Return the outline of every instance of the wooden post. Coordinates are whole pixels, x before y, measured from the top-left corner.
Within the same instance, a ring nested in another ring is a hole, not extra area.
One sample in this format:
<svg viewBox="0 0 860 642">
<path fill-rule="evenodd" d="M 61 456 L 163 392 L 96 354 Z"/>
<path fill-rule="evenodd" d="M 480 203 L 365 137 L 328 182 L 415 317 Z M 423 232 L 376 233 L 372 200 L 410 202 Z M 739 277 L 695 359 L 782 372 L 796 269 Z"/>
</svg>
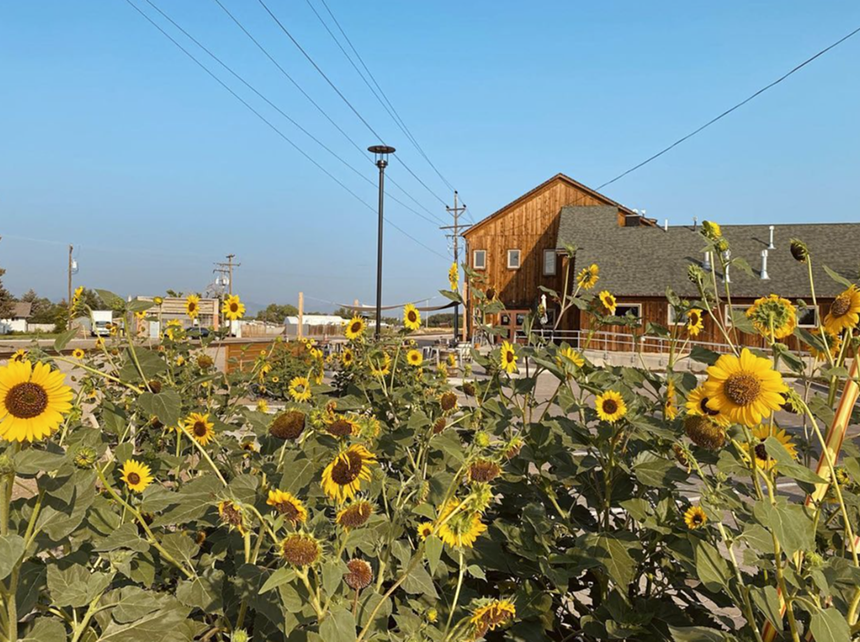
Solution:
<svg viewBox="0 0 860 642">
<path fill-rule="evenodd" d="M 297 338 L 301 339 L 303 336 L 303 315 L 304 303 L 303 292 L 299 292 L 298 297 L 298 317 Z"/>
</svg>

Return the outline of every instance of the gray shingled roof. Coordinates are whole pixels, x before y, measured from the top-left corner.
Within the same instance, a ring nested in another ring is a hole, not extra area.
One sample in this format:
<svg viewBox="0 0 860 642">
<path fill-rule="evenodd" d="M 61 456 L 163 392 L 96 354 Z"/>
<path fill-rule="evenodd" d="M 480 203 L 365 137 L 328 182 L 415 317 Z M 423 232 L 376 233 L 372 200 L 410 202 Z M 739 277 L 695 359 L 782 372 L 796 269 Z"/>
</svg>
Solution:
<svg viewBox="0 0 860 642">
<path fill-rule="evenodd" d="M 682 296 L 697 296 L 695 286 L 687 280 L 687 267 L 694 262 L 702 265 L 706 244 L 700 233 L 691 226 L 649 227 L 618 227 L 616 208 L 599 206 L 561 208 L 557 247 L 562 248 L 565 243 L 578 247 L 576 262 L 577 269 L 595 262 L 600 268 L 599 287 L 619 296 L 663 296 L 668 286 Z M 832 224 L 787 224 L 775 226 L 774 241 L 775 249 L 769 251 L 767 270 L 770 280 L 761 280 L 760 275 L 762 262 L 761 251 L 769 246 L 769 225 L 722 225 L 722 233 L 730 243 L 732 256 L 745 258 L 755 274 L 752 278 L 737 268 L 730 269 L 731 291 L 735 297 L 755 297 L 776 293 L 789 298 L 811 300 L 806 266 L 795 261 L 789 251 L 789 240 L 796 237 L 806 243 L 813 258 L 816 295 L 824 297 L 833 297 L 844 288 L 829 277 L 823 269 L 824 264 L 852 281 L 857 279 L 860 266 L 860 223 L 836 223 Z M 718 284 L 722 288 L 722 273 Z"/>
</svg>

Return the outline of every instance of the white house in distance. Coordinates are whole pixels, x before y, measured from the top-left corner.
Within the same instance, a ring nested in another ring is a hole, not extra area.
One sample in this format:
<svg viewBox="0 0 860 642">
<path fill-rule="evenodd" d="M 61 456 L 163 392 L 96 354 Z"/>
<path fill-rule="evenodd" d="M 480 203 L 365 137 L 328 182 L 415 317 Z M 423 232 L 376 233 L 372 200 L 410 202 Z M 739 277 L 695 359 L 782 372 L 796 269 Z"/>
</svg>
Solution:
<svg viewBox="0 0 860 642">
<path fill-rule="evenodd" d="M 28 302 L 18 302 L 14 304 L 12 316 L 6 319 L 0 319 L 0 334 L 7 334 L 13 332 L 27 332 L 28 328 L 28 318 L 30 317 L 32 309 L 32 304 Z"/>
</svg>

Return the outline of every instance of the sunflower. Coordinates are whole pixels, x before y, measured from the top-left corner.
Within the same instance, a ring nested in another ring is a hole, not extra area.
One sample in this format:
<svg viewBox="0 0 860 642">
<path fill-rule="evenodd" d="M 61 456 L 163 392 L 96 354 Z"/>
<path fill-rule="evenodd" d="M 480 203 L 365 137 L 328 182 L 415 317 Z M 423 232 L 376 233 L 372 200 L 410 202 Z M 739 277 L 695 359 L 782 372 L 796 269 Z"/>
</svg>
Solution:
<svg viewBox="0 0 860 642">
<path fill-rule="evenodd" d="M 359 500 L 350 504 L 339 511 L 336 516 L 336 523 L 347 530 L 359 527 L 365 524 L 373 513 L 373 505 L 369 502 L 365 500 Z"/>
<path fill-rule="evenodd" d="M 825 338 L 826 340 L 826 346 L 832 358 L 836 358 L 840 351 L 842 346 L 842 335 L 834 335 L 825 329 L 823 339 L 820 329 L 816 329 L 811 330 L 811 334 L 819 338 L 823 346 Z M 824 349 L 820 349 L 813 344 L 809 344 L 808 349 L 815 359 L 821 361 L 827 360 L 827 353 Z"/>
<path fill-rule="evenodd" d="M 85 357 L 85 352 L 82 348 L 77 348 L 72 351 L 72 357 L 76 359 L 81 360 Z"/>
<path fill-rule="evenodd" d="M 163 297 L 159 296 L 155 296 L 153 300 L 153 303 L 158 306 L 162 305 L 164 301 Z"/>
<path fill-rule="evenodd" d="M 285 560 L 294 566 L 301 567 L 309 566 L 315 563 L 320 559 L 322 552 L 322 548 L 319 542 L 312 535 L 305 533 L 295 533 L 286 537 L 281 544 L 281 553 Z"/>
<path fill-rule="evenodd" d="M 665 418 L 670 421 L 675 419 L 677 417 L 678 411 L 676 403 L 676 391 L 674 381 L 670 380 L 667 383 L 665 404 L 664 409 Z"/>
<path fill-rule="evenodd" d="M 249 532 L 249 528 L 244 510 L 241 505 L 229 500 L 221 500 L 218 505 L 218 511 L 221 521 L 231 529 L 235 529 L 243 536 Z"/>
<path fill-rule="evenodd" d="M 509 600 L 506 599 L 502 600 L 494 599 L 490 601 L 482 600 L 475 608 L 469 621 L 474 630 L 474 638 L 476 639 L 484 636 L 488 630 L 494 630 L 507 624 L 516 616 L 516 610 L 514 604 Z"/>
<path fill-rule="evenodd" d="M 851 329 L 857 326 L 860 316 L 860 293 L 854 284 L 850 287 L 837 296 L 831 304 L 828 312 L 824 320 L 824 326 L 827 331 L 833 334 L 840 334 L 843 330 L 847 328 Z"/>
<path fill-rule="evenodd" d="M 727 416 L 730 421 L 750 427 L 758 425 L 763 418 L 767 418 L 784 403 L 783 393 L 788 391 L 780 373 L 772 368 L 770 361 L 764 358 L 755 356 L 752 352 L 744 348 L 739 358 L 733 355 L 722 355 L 714 365 L 708 367 L 707 372 L 709 378 L 703 385 L 704 393 L 708 398 L 708 406 Z"/>
<path fill-rule="evenodd" d="M 449 517 L 461 504 L 459 500 L 453 498 L 444 506 L 439 518 L 441 525 L 438 529 L 438 536 L 451 547 L 472 548 L 478 537 L 487 530 L 487 526 L 481 521 L 481 514 L 476 511 L 462 511 L 449 518 Z"/>
<path fill-rule="evenodd" d="M 350 321 L 345 324 L 345 335 L 347 339 L 354 340 L 362 336 L 366 328 L 366 323 L 364 319 L 356 315 Z"/>
<path fill-rule="evenodd" d="M 308 401 L 311 397 L 311 393 L 310 382 L 307 377 L 300 376 L 296 376 L 289 382 L 288 392 L 293 399 L 298 402 Z"/>
<path fill-rule="evenodd" d="M 31 441 L 40 440 L 51 435 L 63 420 L 63 416 L 71 410 L 71 401 L 73 394 L 71 388 L 63 383 L 65 375 L 58 371 L 52 371 L 49 365 L 42 363 L 33 364 L 29 361 L 12 361 L 0 369 L 0 438 L 9 441 Z"/>
<path fill-rule="evenodd" d="M 342 352 L 340 357 L 342 365 L 345 367 L 351 366 L 354 361 L 354 355 L 353 351 L 349 348 L 345 348 Z"/>
<path fill-rule="evenodd" d="M 623 417 L 627 411 L 626 405 L 621 395 L 615 391 L 609 390 L 596 397 L 595 404 L 598 416 L 602 420 L 610 423 L 614 423 Z"/>
<path fill-rule="evenodd" d="M 199 314 L 199 305 L 200 297 L 194 294 L 190 294 L 186 299 L 185 305 L 186 313 L 191 319 L 197 318 Z"/>
<path fill-rule="evenodd" d="M 274 384 L 276 384 L 280 382 L 280 380 L 279 376 L 275 375 L 271 377 L 271 382 Z"/>
<path fill-rule="evenodd" d="M 291 441 L 298 439 L 301 435 L 305 428 L 306 418 L 305 414 L 297 410 L 288 410 L 277 415 L 272 421 L 269 426 L 269 434 L 278 439 Z"/>
<path fill-rule="evenodd" d="M 375 377 L 380 378 L 389 374 L 391 365 L 391 358 L 389 354 L 385 353 L 381 353 L 381 357 L 379 354 L 369 357 L 371 374 Z"/>
<path fill-rule="evenodd" d="M 22 349 L 17 349 L 9 359 L 10 362 L 22 362 L 28 360 L 28 354 L 26 350 Z"/>
<path fill-rule="evenodd" d="M 245 315 L 245 306 L 237 295 L 229 295 L 222 305 L 222 312 L 227 319 L 232 321 L 240 319 Z"/>
<path fill-rule="evenodd" d="M 291 493 L 279 490 L 268 490 L 267 505 L 271 506 L 281 514 L 286 521 L 294 525 L 305 522 L 307 518 L 308 513 L 303 502 L 295 497 Z"/>
<path fill-rule="evenodd" d="M 731 421 L 723 414 L 711 407 L 709 403 L 709 399 L 705 393 L 703 386 L 699 386 L 689 393 L 685 405 L 688 415 L 708 417 L 712 422 L 724 427 L 730 425 Z"/>
<path fill-rule="evenodd" d="M 409 365 L 417 367 L 422 365 L 423 361 L 423 357 L 422 352 L 416 349 L 412 349 L 407 352 L 406 358 Z"/>
<path fill-rule="evenodd" d="M 458 266 L 456 262 L 454 262 L 449 269 L 448 276 L 450 289 L 455 292 L 458 291 L 459 279 L 459 273 Z"/>
<path fill-rule="evenodd" d="M 691 506 L 684 514 L 684 521 L 688 528 L 688 529 L 693 530 L 704 527 L 708 519 L 707 515 L 703 509 L 699 506 Z"/>
<path fill-rule="evenodd" d="M 417 330 L 420 328 L 421 320 L 420 312 L 411 304 L 407 304 L 404 308 L 403 314 L 404 324 L 405 327 L 410 330 Z"/>
<path fill-rule="evenodd" d="M 456 356 L 453 352 L 448 354 L 446 360 L 446 364 L 448 368 L 456 368 L 457 364 L 457 360 Z"/>
<path fill-rule="evenodd" d="M 264 399 L 260 399 L 256 405 L 256 411 L 263 413 L 269 413 L 269 407 L 268 402 Z"/>
<path fill-rule="evenodd" d="M 508 373 L 511 374 L 517 371 L 517 367 L 516 362 L 518 358 L 515 352 L 514 346 L 509 341 L 504 341 L 501 348 L 500 355 L 500 360 L 501 368 Z"/>
<path fill-rule="evenodd" d="M 558 351 L 557 356 L 557 364 L 562 367 L 563 367 L 566 362 L 580 368 L 585 365 L 585 361 L 581 354 L 569 346 Z"/>
<path fill-rule="evenodd" d="M 702 226 L 702 232 L 706 238 L 713 240 L 717 240 L 722 238 L 722 234 L 720 225 L 714 222 L 705 220 Z"/>
<path fill-rule="evenodd" d="M 336 417 L 335 419 L 326 425 L 326 431 L 331 435 L 337 437 L 344 437 L 354 435 L 359 432 L 359 428 L 357 424 L 349 418 L 343 417 Z"/>
<path fill-rule="evenodd" d="M 199 413 L 191 413 L 183 422 L 186 430 L 200 445 L 205 446 L 214 438 L 214 424 L 208 420 L 210 415 Z"/>
<path fill-rule="evenodd" d="M 362 445 L 355 444 L 335 457 L 322 472 L 322 486 L 325 493 L 329 498 L 341 503 L 353 498 L 360 489 L 362 481 L 371 481 L 371 465 L 376 463 L 376 456 Z"/>
<path fill-rule="evenodd" d="M 483 459 L 478 459 L 470 467 L 468 471 L 469 480 L 473 482 L 485 484 L 491 482 L 503 473 L 501 467 L 495 462 Z"/>
<path fill-rule="evenodd" d="M 759 425 L 753 429 L 752 434 L 754 440 L 750 445 L 750 456 L 754 459 L 757 466 L 765 470 L 770 470 L 777 463 L 769 456 L 764 442 L 766 441 L 768 437 L 773 437 L 781 443 L 786 452 L 792 459 L 796 459 L 797 455 L 797 449 L 790 436 L 786 431 L 775 426 Z"/>
<path fill-rule="evenodd" d="M 347 571 L 344 575 L 344 582 L 351 588 L 356 591 L 360 591 L 370 585 L 373 580 L 373 573 L 371 565 L 367 561 L 360 559 L 353 559 L 346 563 Z"/>
<path fill-rule="evenodd" d="M 770 337 L 772 332 L 774 339 L 782 339 L 792 334 L 797 324 L 796 308 L 791 302 L 772 293 L 771 295 L 757 299 L 746 311 L 747 318 L 751 320 L 753 327 L 764 337 Z"/>
<path fill-rule="evenodd" d="M 434 524 L 431 522 L 424 522 L 419 525 L 417 529 L 417 533 L 422 541 L 426 539 L 433 534 L 434 528 Z"/>
<path fill-rule="evenodd" d="M 598 296 L 601 304 L 606 312 L 610 315 L 614 315 L 616 311 L 617 305 L 617 301 L 614 295 L 612 295 L 608 290 L 602 290 Z"/>
<path fill-rule="evenodd" d="M 153 480 L 150 467 L 133 459 L 127 459 L 123 464 L 121 471 L 121 480 L 125 482 L 127 486 L 130 490 L 141 494 Z"/>
<path fill-rule="evenodd" d="M 589 290 L 593 288 L 599 279 L 599 268 L 597 264 L 591 264 L 591 265 L 582 269 L 577 276 L 577 286 L 585 290 Z"/>
<path fill-rule="evenodd" d="M 686 317 L 687 321 L 686 326 L 686 331 L 691 336 L 696 338 L 704 328 L 703 318 L 703 314 L 702 310 L 695 308 L 688 310 Z"/>
</svg>

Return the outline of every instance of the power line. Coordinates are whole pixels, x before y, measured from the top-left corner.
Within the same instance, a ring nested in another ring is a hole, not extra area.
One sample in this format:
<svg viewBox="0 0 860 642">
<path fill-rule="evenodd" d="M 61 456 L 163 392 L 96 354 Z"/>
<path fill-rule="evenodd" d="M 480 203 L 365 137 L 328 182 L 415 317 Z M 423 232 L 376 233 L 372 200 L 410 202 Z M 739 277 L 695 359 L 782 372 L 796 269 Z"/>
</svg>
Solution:
<svg viewBox="0 0 860 642">
<path fill-rule="evenodd" d="M 850 38 L 860 32 L 860 26 L 848 34 L 804 61 L 774 81 L 759 90 L 698 128 L 647 159 L 599 186 L 595 189 L 599 190 L 611 184 L 656 159 L 715 123 L 789 77 L 816 59 Z"/>
<path fill-rule="evenodd" d="M 130 0 L 125 1 L 188 57 L 193 61 L 220 85 L 271 129 L 303 156 L 372 212 L 376 211 L 373 207 L 337 178 L 315 160 L 264 116 L 227 85 L 185 48 Z M 387 223 L 418 244 L 439 257 L 448 260 L 448 258 L 423 243 L 394 223 L 385 218 Z"/>
<path fill-rule="evenodd" d="M 381 143 L 386 144 L 383 138 L 358 111 L 293 36 L 277 17 L 268 7 L 263 0 L 258 0 L 259 4 L 263 7 L 272 19 L 287 36 L 316 70 L 343 101 L 365 126 Z M 401 164 L 413 178 L 417 181 L 435 198 L 444 205 L 447 205 L 444 200 L 435 192 L 401 159 L 399 159 Z"/>
</svg>

